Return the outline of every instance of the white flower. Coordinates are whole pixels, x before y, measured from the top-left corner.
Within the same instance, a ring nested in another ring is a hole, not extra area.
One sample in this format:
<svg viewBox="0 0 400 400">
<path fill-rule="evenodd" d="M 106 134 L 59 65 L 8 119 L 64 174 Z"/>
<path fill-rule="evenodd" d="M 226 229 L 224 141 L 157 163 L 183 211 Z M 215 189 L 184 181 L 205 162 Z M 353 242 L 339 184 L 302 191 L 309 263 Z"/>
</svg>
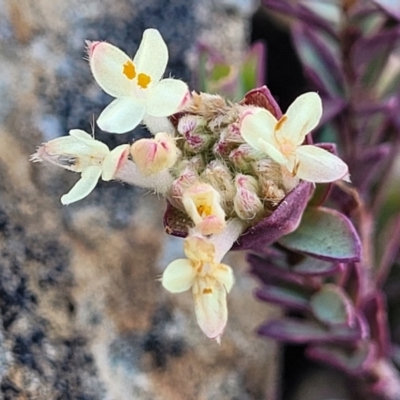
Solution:
<svg viewBox="0 0 400 400">
<path fill-rule="evenodd" d="M 68 170 L 81 173 L 81 178 L 70 191 L 61 198 L 62 204 L 66 205 L 82 199 L 91 193 L 97 183 L 100 176 L 105 181 L 109 181 L 113 179 L 118 169 L 126 162 L 129 152 L 129 145 L 121 145 L 110 151 L 108 147 L 103 143 L 94 139 L 93 137 L 84 131 L 75 129 L 70 131 L 68 136 L 57 138 L 46 143 L 39 147 L 36 153 L 32 155 L 31 160 L 37 162 L 47 162 L 51 164 L 59 166 Z"/>
<path fill-rule="evenodd" d="M 222 333 L 225 327 L 228 315 L 226 299 L 226 294 L 229 293 L 234 283 L 234 278 L 231 268 L 227 265 L 216 262 L 214 258 L 215 252 L 214 245 L 204 238 L 193 236 L 185 239 L 185 253 L 188 259 L 178 259 L 169 264 L 162 277 L 162 285 L 169 291 L 173 293 L 177 293 L 192 289 L 197 320 L 202 331 L 210 338 L 218 338 Z"/>
<path fill-rule="evenodd" d="M 196 229 L 204 235 L 209 235 L 219 233 L 223 231 L 226 225 L 225 218 L 225 213 L 221 205 L 221 199 L 219 193 L 211 185 L 204 183 L 196 183 L 183 192 L 182 199 L 182 203 L 187 213 L 195 224 Z"/>
<path fill-rule="evenodd" d="M 105 92 L 116 98 L 101 114 L 97 121 L 98 126 L 105 131 L 116 133 L 124 133 L 133 129 L 148 115 L 152 117 L 167 117 L 179 111 L 189 97 L 188 87 L 183 81 L 172 79 L 161 79 L 165 71 L 168 60 L 168 50 L 159 32 L 155 29 L 148 29 L 144 32 L 142 41 L 133 60 L 117 47 L 105 42 L 88 42 L 88 48 L 90 67 L 96 81 Z"/>
<path fill-rule="evenodd" d="M 312 145 L 302 145 L 307 134 L 317 126 L 322 114 L 322 103 L 318 93 L 310 92 L 298 97 L 291 105 L 279 121 L 267 110 L 259 108 L 249 109 L 243 114 L 240 123 L 241 134 L 245 141 L 257 150 L 262 151 L 278 163 L 284 166 L 295 176 L 305 181 L 314 182 L 330 182 L 340 179 L 348 179 L 348 167 L 341 159 L 325 150 Z"/>
<path fill-rule="evenodd" d="M 184 248 L 187 258 L 176 260 L 169 264 L 162 276 L 162 284 L 164 288 L 173 293 L 179 293 L 192 289 L 197 321 L 200 327 L 207 337 L 215 339 L 219 342 L 227 322 L 228 314 L 226 296 L 230 291 L 234 283 L 233 270 L 227 265 L 221 263 L 222 259 L 232 246 L 244 229 L 245 225 L 238 218 L 229 221 L 225 231 L 208 239 L 198 235 L 189 236 L 185 239 Z"/>
</svg>

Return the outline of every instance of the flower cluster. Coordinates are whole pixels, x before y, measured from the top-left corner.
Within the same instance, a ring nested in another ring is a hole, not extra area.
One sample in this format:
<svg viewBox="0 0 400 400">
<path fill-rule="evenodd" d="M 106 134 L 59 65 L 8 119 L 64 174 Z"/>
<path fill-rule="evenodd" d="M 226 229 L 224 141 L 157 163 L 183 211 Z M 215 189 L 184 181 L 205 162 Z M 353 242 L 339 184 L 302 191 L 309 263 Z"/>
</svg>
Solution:
<svg viewBox="0 0 400 400">
<path fill-rule="evenodd" d="M 322 102 L 317 93 L 307 93 L 297 98 L 282 117 L 273 108 L 267 109 L 255 101 L 244 101 L 232 104 L 217 95 L 190 93 L 185 83 L 175 79 L 162 79 L 168 60 L 168 50 L 159 32 L 148 28 L 133 60 L 112 44 L 104 42 L 88 42 L 90 68 L 96 81 L 103 90 L 115 98 L 99 117 L 97 123 L 102 130 L 114 133 L 124 133 L 133 129 L 142 121 L 155 137 L 136 141 L 131 145 L 122 145 L 112 150 L 83 131 L 71 130 L 69 136 L 55 139 L 39 147 L 31 160 L 50 163 L 81 174 L 81 179 L 61 200 L 65 205 L 82 199 L 93 190 L 100 176 L 106 181 L 113 179 L 151 189 L 165 197 L 168 203 L 165 219 L 167 232 L 184 238 L 184 249 L 187 258 L 174 261 L 165 269 L 161 284 L 169 291 L 175 293 L 192 289 L 197 320 L 202 331 L 209 337 L 219 340 L 227 322 L 227 296 L 234 283 L 232 269 L 220 261 L 244 232 L 272 214 L 280 203 L 301 181 L 314 182 L 330 182 L 341 179 L 348 179 L 348 166 L 335 155 L 317 146 L 303 144 L 306 136 L 319 122 L 322 112 Z M 266 87 L 260 89 L 258 96 L 268 96 Z"/>
</svg>

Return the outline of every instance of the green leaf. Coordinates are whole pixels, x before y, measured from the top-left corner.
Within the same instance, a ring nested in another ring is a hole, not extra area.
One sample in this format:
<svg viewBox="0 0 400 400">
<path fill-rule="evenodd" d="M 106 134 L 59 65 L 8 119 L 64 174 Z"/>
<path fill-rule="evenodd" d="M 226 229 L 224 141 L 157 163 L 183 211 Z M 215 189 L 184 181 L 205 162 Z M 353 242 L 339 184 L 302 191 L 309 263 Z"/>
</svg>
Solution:
<svg viewBox="0 0 400 400">
<path fill-rule="evenodd" d="M 340 324 L 351 326 L 354 324 L 355 316 L 355 310 L 351 301 L 340 287 L 333 284 L 325 284 L 323 288 L 313 295 L 310 302 L 311 308 L 316 318 L 322 322 L 331 325 L 342 325 Z"/>
<path fill-rule="evenodd" d="M 304 213 L 299 227 L 294 232 L 282 237 L 279 241 L 280 244 L 288 249 L 311 255 L 320 259 L 327 260 L 344 262 L 355 261 L 359 261 L 361 250 L 360 240 L 351 222 L 347 217 L 335 210 L 321 207 L 318 208 L 310 207 Z"/>
</svg>

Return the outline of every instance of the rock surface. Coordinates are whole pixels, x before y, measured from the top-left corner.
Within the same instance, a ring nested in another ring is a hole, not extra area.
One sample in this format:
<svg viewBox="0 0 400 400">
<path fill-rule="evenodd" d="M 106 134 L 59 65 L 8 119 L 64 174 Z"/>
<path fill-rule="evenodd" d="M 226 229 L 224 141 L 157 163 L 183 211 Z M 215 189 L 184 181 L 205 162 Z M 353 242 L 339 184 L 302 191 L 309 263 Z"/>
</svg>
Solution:
<svg viewBox="0 0 400 400">
<path fill-rule="evenodd" d="M 197 37 L 212 38 L 201 19 L 208 15 L 218 19 L 218 31 L 225 21 L 230 27 L 220 45 L 225 48 L 244 48 L 246 20 L 248 16 L 213 8 L 213 1 L 203 0 L 194 7 L 185 0 L 156 1 L 112 0 L 0 0 L 0 231 L 0 391 L 3 399 L 131 399 L 172 400 L 274 399 L 278 359 L 277 345 L 255 337 L 254 329 L 268 316 L 277 312 L 253 299 L 252 291 L 256 284 L 248 275 L 243 254 L 230 254 L 228 262 L 235 270 L 237 282 L 229 298 L 230 319 L 220 347 L 203 336 L 195 321 L 190 294 L 172 295 L 164 291 L 157 279 L 171 260 L 181 255 L 182 241 L 164 235 L 161 221 L 164 205 L 162 200 L 144 191 L 116 183 L 100 182 L 94 192 L 81 202 L 65 207 L 60 204 L 60 197 L 70 189 L 78 177 L 72 173 L 27 162 L 29 157 L 40 143 L 65 134 L 74 127 L 90 131 L 92 120 L 111 99 L 95 85 L 85 59 L 84 40 L 107 40 L 133 55 L 145 28 L 154 26 L 161 31 L 169 47 L 170 57 L 167 74 L 190 81 L 186 58 Z M 147 134 L 142 128 L 124 135 L 105 134 L 96 129 L 96 137 L 112 147 Z M 237 37 L 232 36 L 232 23 L 237 19 Z"/>
</svg>

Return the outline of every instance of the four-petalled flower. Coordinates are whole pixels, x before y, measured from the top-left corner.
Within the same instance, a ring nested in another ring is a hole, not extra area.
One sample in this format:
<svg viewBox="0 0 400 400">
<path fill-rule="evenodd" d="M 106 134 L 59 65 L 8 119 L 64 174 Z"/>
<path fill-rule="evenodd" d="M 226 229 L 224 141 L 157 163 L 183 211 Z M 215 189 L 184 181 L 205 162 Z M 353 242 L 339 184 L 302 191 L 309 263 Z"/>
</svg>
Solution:
<svg viewBox="0 0 400 400">
<path fill-rule="evenodd" d="M 154 29 L 146 29 L 137 52 L 133 60 L 126 54 L 118 48 L 106 42 L 88 42 L 88 51 L 91 70 L 96 81 L 105 92 L 116 98 L 103 111 L 97 121 L 98 126 L 103 130 L 114 133 L 124 133 L 133 129 L 148 115 L 152 117 L 167 117 L 177 112 L 182 108 L 189 96 L 188 87 L 183 81 L 170 78 L 166 79 L 161 79 L 165 71 L 168 60 L 168 49 L 158 30 Z"/>
<path fill-rule="evenodd" d="M 117 171 L 124 163 L 127 159 L 129 152 L 129 145 L 121 145 L 110 151 L 108 147 L 103 143 L 94 139 L 91 135 L 81 130 L 76 129 L 70 131 L 68 136 L 57 138 L 46 143 L 39 147 L 36 153 L 31 156 L 31 160 L 37 162 L 45 162 L 56 165 L 68 170 L 81 173 L 81 178 L 68 193 L 61 197 L 62 204 L 66 205 L 80 200 L 90 194 L 96 185 L 100 177 L 105 181 L 109 181 L 113 179 Z"/>
<path fill-rule="evenodd" d="M 192 289 L 196 317 L 200 327 L 207 337 L 218 340 L 219 341 L 227 322 L 228 314 L 226 298 L 226 294 L 229 293 L 234 283 L 234 279 L 232 269 L 227 265 L 220 263 L 220 260 L 216 253 L 214 244 L 203 237 L 199 236 L 190 236 L 185 239 L 184 248 L 187 259 L 178 259 L 169 264 L 162 276 L 162 284 L 164 288 L 173 293 L 180 293 Z"/>
<path fill-rule="evenodd" d="M 314 182 L 330 182 L 340 179 L 348 179 L 348 167 L 340 158 L 321 148 L 311 145 L 302 145 L 307 134 L 318 125 L 322 112 L 322 103 L 318 93 L 310 92 L 300 96 L 291 104 L 286 113 L 278 121 L 267 109 L 254 108 L 244 112 L 241 118 L 240 125 L 241 135 L 247 143 L 256 149 L 265 153 L 275 161 L 284 166 L 295 176 L 305 181 Z"/>
</svg>

